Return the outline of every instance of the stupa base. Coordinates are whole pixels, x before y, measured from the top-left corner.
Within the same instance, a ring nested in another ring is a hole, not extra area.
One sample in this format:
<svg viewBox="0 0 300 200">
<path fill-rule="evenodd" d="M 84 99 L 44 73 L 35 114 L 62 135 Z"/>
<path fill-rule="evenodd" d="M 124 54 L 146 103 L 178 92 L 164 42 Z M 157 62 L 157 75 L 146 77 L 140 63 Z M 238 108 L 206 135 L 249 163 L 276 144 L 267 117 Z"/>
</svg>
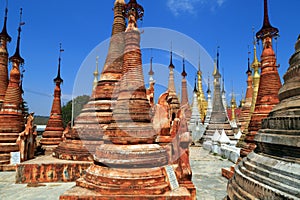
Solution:
<svg viewBox="0 0 300 200">
<path fill-rule="evenodd" d="M 181 187 L 173 191 L 169 191 L 163 194 L 158 195 L 138 194 L 127 195 L 117 194 L 103 194 L 84 188 L 77 186 L 75 186 L 60 196 L 60 200 L 78 200 L 82 199 L 89 200 L 121 200 L 119 199 L 126 200 L 191 200 L 192 198 L 191 194 L 189 192 L 186 188 Z"/>
<path fill-rule="evenodd" d="M 41 156 L 31 160 L 29 160 L 17 165 L 16 170 L 16 183 L 26 183 L 59 182 L 70 182 L 75 181 L 83 175 L 88 167 L 93 163 L 91 162 L 83 161 L 79 161 L 61 160 L 48 155 L 49 156 Z"/>
</svg>

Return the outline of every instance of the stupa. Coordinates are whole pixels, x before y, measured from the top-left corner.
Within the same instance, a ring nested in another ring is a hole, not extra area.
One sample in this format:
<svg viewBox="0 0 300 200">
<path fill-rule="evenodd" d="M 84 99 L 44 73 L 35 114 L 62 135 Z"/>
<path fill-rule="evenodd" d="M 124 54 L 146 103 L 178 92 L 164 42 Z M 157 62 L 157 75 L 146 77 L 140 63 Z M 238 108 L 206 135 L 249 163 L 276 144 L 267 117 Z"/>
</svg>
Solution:
<svg viewBox="0 0 300 200">
<path fill-rule="evenodd" d="M 123 61 L 124 43 L 125 19 L 122 12 L 125 4 L 124 0 L 116 0 L 114 4 L 114 19 L 109 48 L 104 67 L 100 76 L 100 80 L 94 90 L 88 103 L 84 107 L 79 115 L 75 120 L 75 124 L 69 130 L 65 135 L 65 139 L 54 151 L 54 156 L 60 159 L 91 161 L 93 160 L 93 154 L 95 153 L 96 147 L 103 143 L 103 138 L 104 132 L 108 125 L 112 120 L 112 107 L 116 100 L 118 95 L 119 80 L 122 76 L 122 67 Z"/>
<path fill-rule="evenodd" d="M 263 25 L 260 31 L 256 35 L 257 39 L 262 40 L 263 44 L 263 51 L 261 57 L 261 74 L 259 86 L 255 108 L 250 121 L 248 128 L 248 133 L 246 133 L 245 142 L 246 142 L 245 146 L 241 150 L 241 157 L 244 157 L 255 148 L 255 144 L 253 142 L 254 137 L 257 132 L 261 127 L 261 123 L 262 119 L 266 118 L 273 107 L 279 103 L 278 92 L 281 86 L 281 81 L 278 72 L 277 68 L 278 68 L 275 54 L 272 45 L 272 39 L 278 36 L 278 29 L 271 26 L 270 23 L 268 13 L 268 1 L 266 0 L 264 2 L 264 18 Z"/>
<path fill-rule="evenodd" d="M 210 79 L 208 76 L 208 83 L 207 96 L 207 100 L 208 104 L 206 114 L 204 123 L 205 127 L 208 125 L 211 118 L 212 106 L 211 90 L 210 89 Z"/>
<path fill-rule="evenodd" d="M 94 157 L 94 164 L 86 171 L 86 175 L 77 181 L 75 187 L 60 196 L 60 199 L 161 199 L 192 199 L 190 193 L 184 188 L 178 188 L 178 190 L 171 191 L 165 168 L 168 163 L 168 158 L 166 150 L 159 145 L 154 143 L 156 135 L 149 115 L 150 105 L 147 99 L 143 76 L 140 43 L 140 33 L 137 27 L 137 20 L 143 16 L 144 12 L 143 7 L 138 4 L 135 0 L 131 0 L 124 8 L 124 14 L 128 19 L 128 26 L 125 33 L 125 44 L 123 74 L 120 84 L 119 95 L 113 110 L 113 123 L 109 124 L 105 132 L 105 143 L 97 147 Z"/>
<path fill-rule="evenodd" d="M 204 140 L 208 140 L 212 137 L 216 130 L 225 130 L 225 132 L 230 139 L 234 139 L 234 136 L 233 131 L 231 128 L 227 114 L 225 111 L 221 95 L 221 90 L 220 83 L 221 75 L 219 71 L 219 52 L 218 50 L 217 57 L 217 64 L 214 70 L 213 77 L 214 75 L 214 90 L 213 105 L 211 114 L 211 118 L 204 134 Z"/>
<path fill-rule="evenodd" d="M 20 38 L 21 30 L 21 26 L 24 24 L 20 22 L 18 32 L 18 36 L 15 54 L 8 59 L 12 62 L 12 68 L 10 72 L 10 78 L 5 95 L 0 114 L 0 164 L 10 164 L 10 152 L 16 152 L 20 149 L 16 143 L 19 133 L 23 131 L 25 127 L 21 105 L 22 102 L 20 84 L 20 71 L 19 67 L 24 64 L 24 59 L 20 55 L 20 44 L 21 36 Z M 22 16 L 22 10 L 21 8 L 20 16 Z"/>
<path fill-rule="evenodd" d="M 58 145 L 62 140 L 63 133 L 64 129 L 62 117 L 61 100 L 61 88 L 60 86 L 62 82 L 63 84 L 63 80 L 61 77 L 61 54 L 62 50 L 60 44 L 60 53 L 58 63 L 58 70 L 56 78 L 53 80 L 55 84 L 54 95 L 54 97 L 51 110 L 49 119 L 47 123 L 47 125 L 40 141 L 40 143 L 45 151 L 45 154 L 52 154 L 53 149 L 57 147 Z"/>
<path fill-rule="evenodd" d="M 193 95 L 193 102 L 191 108 L 192 112 L 188 127 L 192 135 L 192 140 L 194 144 L 198 143 L 200 140 L 204 132 L 204 126 L 202 123 L 201 116 L 199 111 L 198 102 L 198 98 L 197 94 L 198 92 L 197 87 L 196 80 L 195 78 L 195 83 Z"/>
<path fill-rule="evenodd" d="M 155 81 L 153 77 L 154 73 L 153 68 L 153 57 L 151 57 L 150 62 L 150 69 L 148 73 L 149 77 L 149 87 L 146 92 L 147 96 L 147 98 L 149 101 L 151 107 L 153 107 L 155 104 L 154 99 L 154 95 L 155 89 L 154 91 Z"/>
<path fill-rule="evenodd" d="M 167 99 L 168 104 L 169 102 L 170 108 L 170 116 L 172 122 L 175 118 L 180 107 L 179 99 L 176 93 L 175 85 L 174 80 L 174 71 L 175 67 L 173 64 L 173 53 L 171 49 L 170 56 L 169 73 L 168 88 L 166 92 L 168 94 Z"/>
<path fill-rule="evenodd" d="M 189 121 L 191 117 L 192 112 L 190 107 L 188 98 L 187 83 L 186 77 L 187 75 L 185 68 L 185 60 L 183 57 L 183 70 L 181 74 L 182 76 L 182 84 L 181 101 L 181 105 L 180 107 L 183 111 L 187 120 Z"/>
<path fill-rule="evenodd" d="M 204 121 L 207 114 L 208 107 L 208 103 L 205 98 L 205 95 L 203 89 L 202 73 L 201 68 L 201 61 L 199 57 L 198 69 L 197 74 L 197 82 L 198 94 L 197 92 L 198 98 L 198 104 L 201 117 L 202 122 Z"/>
<path fill-rule="evenodd" d="M 257 143 L 257 148 L 241 161 L 235 168 L 234 177 L 229 180 L 227 190 L 229 199 L 300 199 L 300 195 L 299 191 L 300 185 L 300 166 L 299 162 L 300 154 L 300 134 L 299 136 L 300 103 L 300 34 L 298 40 L 295 46 L 295 53 L 291 57 L 289 62 L 290 66 L 284 76 L 284 84 L 279 91 L 279 98 L 280 102 L 269 114 L 268 118 L 264 119 L 262 123 L 262 127 L 255 136 L 253 140 Z M 276 30 L 269 26 L 268 30 Z M 273 32 L 266 32 L 268 36 Z"/>
<path fill-rule="evenodd" d="M 9 79 L 8 78 L 8 59 L 9 55 L 7 49 L 7 43 L 11 41 L 11 38 L 7 32 L 7 20 L 8 8 L 6 7 L 5 11 L 5 15 L 3 28 L 0 34 L 0 109 L 1 109 L 5 96 L 6 91 L 8 84 Z"/>
<path fill-rule="evenodd" d="M 252 101 L 253 93 L 253 81 L 252 72 L 250 68 L 250 59 L 248 56 L 248 68 L 246 72 L 247 76 L 247 88 L 245 97 L 245 101 L 241 111 L 241 115 L 239 121 L 240 125 L 240 129 L 243 133 L 243 131 L 248 124 L 250 120 L 251 115 L 250 114 L 251 105 Z"/>
</svg>

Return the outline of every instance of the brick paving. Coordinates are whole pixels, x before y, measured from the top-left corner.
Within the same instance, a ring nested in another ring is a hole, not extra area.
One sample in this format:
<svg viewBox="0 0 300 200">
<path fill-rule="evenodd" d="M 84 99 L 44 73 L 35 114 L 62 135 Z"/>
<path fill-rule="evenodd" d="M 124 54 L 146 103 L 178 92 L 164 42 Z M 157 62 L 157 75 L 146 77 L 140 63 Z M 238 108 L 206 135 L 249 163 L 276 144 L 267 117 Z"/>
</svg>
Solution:
<svg viewBox="0 0 300 200">
<path fill-rule="evenodd" d="M 193 181 L 197 189 L 197 200 L 222 200 L 226 196 L 226 192 L 227 180 L 221 176 L 221 167 L 228 167 L 232 165 L 232 163 L 217 156 L 211 155 L 208 151 L 204 150 L 200 147 L 191 147 L 190 152 L 190 156 L 191 164 L 193 171 Z M 26 199 L 34 200 L 49 200 L 58 199 L 61 194 L 75 185 L 75 182 L 65 183 L 51 183 L 41 184 L 35 187 L 30 187 L 26 184 L 15 184 L 15 172 L 0 172 L 0 200 L 28 200 Z"/>
</svg>

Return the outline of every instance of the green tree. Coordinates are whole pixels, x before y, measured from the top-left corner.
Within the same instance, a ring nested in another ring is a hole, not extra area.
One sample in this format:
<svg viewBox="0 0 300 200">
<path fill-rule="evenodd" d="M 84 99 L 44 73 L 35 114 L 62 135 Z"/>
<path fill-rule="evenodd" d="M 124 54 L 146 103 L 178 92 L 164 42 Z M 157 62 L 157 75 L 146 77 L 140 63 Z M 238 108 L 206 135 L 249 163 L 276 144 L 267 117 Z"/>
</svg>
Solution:
<svg viewBox="0 0 300 200">
<path fill-rule="evenodd" d="M 73 118 L 75 121 L 75 119 L 80 113 L 84 105 L 88 102 L 90 97 L 86 95 L 81 95 L 83 96 L 79 96 L 74 99 L 67 102 L 67 104 L 62 107 L 62 115 L 64 126 L 66 126 L 68 122 L 70 122 L 72 119 L 72 104 L 74 104 L 73 112 L 74 116 Z"/>
</svg>

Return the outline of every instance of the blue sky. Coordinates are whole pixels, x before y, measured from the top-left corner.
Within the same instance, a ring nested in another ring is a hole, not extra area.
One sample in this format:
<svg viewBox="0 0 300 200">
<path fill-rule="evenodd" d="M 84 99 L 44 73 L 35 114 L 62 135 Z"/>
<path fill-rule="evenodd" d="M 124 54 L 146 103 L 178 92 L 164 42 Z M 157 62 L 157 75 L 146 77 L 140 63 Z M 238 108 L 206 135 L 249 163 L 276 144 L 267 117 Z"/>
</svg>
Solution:
<svg viewBox="0 0 300 200">
<path fill-rule="evenodd" d="M 15 0 L 9 1 L 8 30 L 13 39 L 8 48 L 10 55 L 14 54 L 19 17 L 19 8 L 23 7 L 23 20 L 26 24 L 22 29 L 21 54 L 25 61 L 24 87 L 26 100 L 31 111 L 39 115 L 49 115 L 52 103 L 54 86 L 53 79 L 56 76 L 60 41 L 63 45 L 64 51 L 62 57 L 62 77 L 64 81 L 62 88 L 64 103 L 70 100 L 76 80 L 79 85 L 84 84 L 92 86 L 93 74 L 87 73 L 84 80 L 79 82 L 76 78 L 88 55 L 92 56 L 93 49 L 110 37 L 113 18 L 113 6 L 114 0 L 92 0 L 84 1 L 54 0 L 34 1 Z M 263 13 L 263 0 L 257 0 L 137 0 L 145 9 L 144 21 L 138 23 L 139 27 L 142 31 L 142 38 L 147 36 L 150 31 L 149 27 L 156 27 L 174 31 L 201 45 L 203 49 L 192 49 L 182 43 L 181 39 L 171 39 L 176 52 L 174 61 L 177 72 L 181 73 L 182 57 L 183 53 L 188 60 L 187 64 L 188 78 L 190 85 L 194 84 L 194 73 L 197 67 L 196 55 L 190 55 L 189 51 L 197 54 L 201 50 L 201 66 L 207 81 L 207 74 L 212 72 L 212 66 L 210 57 L 214 58 L 216 53 L 216 47 L 220 45 L 220 69 L 224 68 L 225 84 L 228 100 L 233 87 L 239 101 L 241 92 L 246 89 L 246 74 L 248 50 L 248 44 L 252 52 L 252 27 L 257 31 L 261 28 Z M 300 5 L 300 1 L 296 0 L 283 1 L 275 0 L 269 0 L 270 18 L 272 25 L 280 29 L 280 37 L 278 41 L 278 62 L 281 66 L 279 70 L 280 76 L 283 76 L 288 67 L 288 61 L 294 50 L 294 45 L 300 31 L 300 23 L 298 14 Z M 165 50 L 155 49 L 151 51 L 148 47 L 143 50 L 144 71 L 147 72 L 150 56 L 154 57 L 154 70 L 158 71 L 163 70 L 164 74 L 156 72 L 155 77 L 162 85 L 166 85 L 167 79 L 167 67 L 169 63 L 169 54 L 167 50 L 170 46 L 171 41 L 166 40 Z M 5 4 L 5 0 L 0 0 L 0 23 L 2 28 Z M 106 51 L 98 51 L 100 68 L 106 57 Z M 175 78 L 179 88 L 181 78 L 179 74 Z M 157 83 L 157 96 L 163 89 Z M 89 64 L 92 71 L 95 66 L 94 61 Z M 92 90 L 87 88 L 84 93 L 89 95 Z M 258 47 L 258 53 L 261 54 L 261 47 Z M 147 74 L 145 78 L 147 83 Z"/>
</svg>

